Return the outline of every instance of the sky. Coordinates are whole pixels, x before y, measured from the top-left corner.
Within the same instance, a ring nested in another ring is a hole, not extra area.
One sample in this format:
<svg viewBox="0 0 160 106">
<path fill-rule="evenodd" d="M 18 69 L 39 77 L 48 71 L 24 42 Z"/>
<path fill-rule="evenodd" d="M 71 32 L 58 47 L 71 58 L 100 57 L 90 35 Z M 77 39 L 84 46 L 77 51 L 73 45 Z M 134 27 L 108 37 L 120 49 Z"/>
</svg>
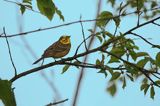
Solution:
<svg viewBox="0 0 160 106">
<path fill-rule="evenodd" d="M 109 77 L 105 78 L 104 75 L 97 73 L 97 70 L 91 69 L 85 69 L 85 78 L 82 84 L 81 92 L 77 106 L 125 106 L 159 106 L 160 93 L 158 88 L 156 91 L 155 99 L 153 100 L 149 97 L 149 93 L 145 96 L 140 90 L 140 82 L 139 80 L 134 83 L 127 80 L 127 86 L 124 90 L 120 87 L 122 86 L 119 82 L 118 87 L 118 91 L 115 97 L 111 97 L 107 91 L 106 93 L 106 88 L 108 83 Z M 36 72 L 21 78 L 17 80 L 13 83 L 13 87 L 15 87 L 14 93 L 16 98 L 17 106 L 43 106 L 51 102 L 56 99 L 56 94 L 43 78 L 40 72 Z M 18 24 L 17 16 L 23 18 L 23 32 L 28 31 L 63 24 L 56 14 L 54 18 L 51 22 L 44 16 L 34 12 L 30 11 L 26 11 L 22 17 L 21 15 L 18 9 L 19 9 L 17 5 L 0 0 L 0 31 L 1 33 L 4 26 L 7 34 L 13 34 L 18 33 Z M 79 23 L 75 24 L 58 28 L 34 33 L 26 35 L 25 39 L 29 44 L 34 51 L 37 57 L 40 57 L 45 49 L 54 42 L 59 39 L 60 36 L 66 34 L 71 35 L 71 39 L 72 47 L 70 53 L 65 57 L 73 56 L 78 45 L 82 40 L 81 27 Z M 62 100 L 68 98 L 69 100 L 64 103 L 63 102 L 63 106 L 70 106 L 73 100 L 74 92 L 76 86 L 76 82 L 80 71 L 74 67 L 70 67 L 67 73 L 61 74 L 63 66 L 54 66 L 43 70 L 42 70 L 53 83 L 56 87 L 61 97 L 56 101 Z M 56 5 L 62 12 L 65 18 L 65 23 L 74 21 L 79 20 L 81 14 L 82 19 L 94 19 L 95 17 L 96 6 L 97 0 L 66 0 L 54 0 Z M 21 37 L 8 38 L 9 40 L 13 57 L 18 73 L 40 66 L 31 64 L 36 60 L 30 53 L 26 48 L 26 46 L 23 42 Z M 6 43 L 5 39 L 0 39 L 1 50 L 0 57 L 1 58 L 0 65 L 0 79 L 11 79 L 14 75 L 14 71 L 12 66 L 10 60 Z M 152 37 L 152 40 L 155 44 L 159 42 L 159 35 L 160 31 L 156 30 L 157 27 L 151 25 L 151 26 L 144 27 L 144 30 L 137 30 L 137 32 L 143 34 L 148 35 L 145 37 Z M 135 19 L 132 17 L 127 17 L 127 19 L 123 21 L 119 30 L 124 31 L 135 26 Z M 154 56 L 154 52 L 158 50 L 151 51 L 147 48 L 150 46 L 144 46 L 144 41 L 136 41 L 142 50 L 147 51 Z M 94 23 L 84 23 L 85 34 L 89 35 L 88 29 L 92 29 Z M 110 10 L 110 7 L 107 5 L 105 0 L 103 2 L 102 10 Z M 98 54 L 92 54 L 88 60 L 95 60 L 95 55 L 99 58 Z M 113 31 L 114 27 L 113 23 L 108 26 L 108 31 Z M 53 61 L 53 59 L 46 59 L 45 64 Z M 100 44 L 97 40 L 94 45 Z M 79 52 L 83 52 L 84 50 L 82 47 Z M 151 36 L 148 33 L 155 34 Z M 0 106 L 3 106 L 1 102 L 0 101 Z"/>
</svg>

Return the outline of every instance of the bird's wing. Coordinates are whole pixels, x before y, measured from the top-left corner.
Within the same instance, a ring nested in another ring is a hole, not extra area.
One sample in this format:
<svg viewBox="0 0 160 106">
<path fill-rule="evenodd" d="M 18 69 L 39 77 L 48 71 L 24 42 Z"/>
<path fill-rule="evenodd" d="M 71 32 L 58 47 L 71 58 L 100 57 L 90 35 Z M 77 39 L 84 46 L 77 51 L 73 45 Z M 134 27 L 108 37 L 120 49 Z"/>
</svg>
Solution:
<svg viewBox="0 0 160 106">
<path fill-rule="evenodd" d="M 45 53 L 54 52 L 62 52 L 68 49 L 68 46 L 64 45 L 57 41 L 57 42 L 54 43 L 45 50 Z"/>
</svg>

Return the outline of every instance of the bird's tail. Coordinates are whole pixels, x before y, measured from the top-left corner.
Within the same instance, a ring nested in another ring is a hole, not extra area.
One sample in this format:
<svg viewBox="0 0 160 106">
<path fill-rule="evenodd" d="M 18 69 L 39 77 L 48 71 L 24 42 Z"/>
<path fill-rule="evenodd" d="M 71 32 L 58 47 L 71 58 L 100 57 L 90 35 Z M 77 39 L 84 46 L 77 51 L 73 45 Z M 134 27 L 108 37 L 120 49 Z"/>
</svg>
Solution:
<svg viewBox="0 0 160 106">
<path fill-rule="evenodd" d="M 40 58 L 33 63 L 34 64 L 35 64 L 42 60 L 43 59 L 45 58 L 42 57 Z"/>
</svg>

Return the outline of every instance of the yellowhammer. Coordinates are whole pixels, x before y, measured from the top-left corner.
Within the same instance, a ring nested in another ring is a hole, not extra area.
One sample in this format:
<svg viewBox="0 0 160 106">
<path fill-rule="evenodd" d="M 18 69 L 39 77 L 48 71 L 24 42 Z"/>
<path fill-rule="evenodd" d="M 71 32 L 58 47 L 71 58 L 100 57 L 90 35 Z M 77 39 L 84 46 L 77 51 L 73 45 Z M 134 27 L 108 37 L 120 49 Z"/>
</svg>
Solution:
<svg viewBox="0 0 160 106">
<path fill-rule="evenodd" d="M 55 60 L 55 58 L 59 58 L 63 57 L 69 53 L 71 46 L 70 40 L 70 36 L 68 36 L 64 35 L 66 36 L 61 36 L 58 41 L 57 41 L 50 46 L 46 49 L 41 57 L 42 58 L 40 58 L 32 64 L 35 64 L 44 59 L 45 58 L 53 57 Z"/>
</svg>

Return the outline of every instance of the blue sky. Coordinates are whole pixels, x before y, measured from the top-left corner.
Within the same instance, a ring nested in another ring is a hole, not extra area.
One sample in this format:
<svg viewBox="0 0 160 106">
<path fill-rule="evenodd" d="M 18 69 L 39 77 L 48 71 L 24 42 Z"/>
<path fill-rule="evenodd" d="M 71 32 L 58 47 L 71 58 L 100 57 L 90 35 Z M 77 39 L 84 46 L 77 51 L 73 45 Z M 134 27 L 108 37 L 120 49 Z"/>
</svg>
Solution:
<svg viewBox="0 0 160 106">
<path fill-rule="evenodd" d="M 115 97 L 111 97 L 106 91 L 106 87 L 108 83 L 109 75 L 106 79 L 103 74 L 98 74 L 97 70 L 89 69 L 85 69 L 86 73 L 85 78 L 83 81 L 81 92 L 78 104 L 77 106 L 115 106 L 152 106 L 158 106 L 159 104 L 160 95 L 159 89 L 156 89 L 156 95 L 154 100 L 150 99 L 149 94 L 144 96 L 143 92 L 140 92 L 140 82 L 139 80 L 134 83 L 127 80 L 127 86 L 124 90 L 121 88 L 121 84 L 119 84 L 118 91 Z M 19 79 L 13 83 L 13 87 L 15 87 L 15 93 L 17 104 L 17 106 L 43 106 L 49 103 L 55 99 L 55 94 L 50 87 L 42 77 L 39 71 Z M 34 51 L 39 58 L 43 52 L 49 45 L 58 40 L 61 35 L 66 34 L 71 35 L 71 41 L 73 45 L 70 52 L 66 57 L 73 55 L 78 45 L 82 40 L 82 37 L 80 24 L 76 24 L 67 26 L 40 32 L 28 34 L 25 38 L 31 46 Z M 79 71 L 73 67 L 69 68 L 68 72 L 61 74 L 63 66 L 54 66 L 43 70 L 57 88 L 61 96 L 60 100 L 68 98 L 69 100 L 65 102 L 63 106 L 70 106 L 73 100 L 74 92 Z M 79 19 L 80 15 L 82 15 L 82 19 L 93 19 L 95 15 L 96 6 L 97 0 L 78 0 L 80 1 L 72 0 L 55 0 L 55 3 L 60 10 L 62 11 L 65 18 L 65 23 L 74 21 Z M 11 38 L 9 40 L 11 47 L 13 58 L 18 71 L 18 73 L 25 71 L 38 66 L 39 65 L 31 65 L 35 60 L 25 47 L 24 43 L 22 42 L 21 37 L 17 37 Z M 1 0 L 0 3 L 0 29 L 1 33 L 4 26 L 7 34 L 11 34 L 18 33 L 17 22 L 17 14 L 21 15 L 18 10 L 16 5 Z M 47 27 L 58 25 L 63 23 L 56 14 L 55 18 L 51 22 L 45 17 L 37 13 L 31 11 L 27 11 L 23 16 L 23 27 L 24 31 L 28 31 L 37 29 Z M 5 39 L 1 39 L 0 42 L 1 47 L 0 49 L 1 53 L 0 54 L 1 61 L 0 62 L 0 78 L 5 79 L 9 79 L 14 76 L 13 68 L 10 61 L 6 44 Z M 148 37 L 152 37 L 153 43 L 159 43 L 159 36 L 158 36 L 160 32 L 156 30 L 157 27 L 152 25 L 149 27 L 144 27 L 144 31 L 138 30 L 136 32 L 147 35 L 146 38 Z M 122 32 L 126 30 L 135 26 L 135 19 L 131 17 L 127 17 L 123 22 L 120 29 Z M 144 51 L 148 51 L 151 55 L 155 56 L 154 52 L 158 50 L 150 51 L 148 46 L 143 45 L 144 42 L 138 40 L 137 42 L 141 47 Z M 84 23 L 85 33 L 87 36 L 89 33 L 87 30 L 92 28 L 93 23 Z M 107 2 L 103 0 L 103 10 L 110 10 L 110 8 L 104 4 Z M 110 25 L 107 30 L 112 31 L 114 25 L 110 24 Z M 95 54 L 90 56 L 89 60 L 94 60 L 94 56 L 98 54 Z M 46 59 L 45 62 L 46 63 L 53 61 L 53 59 Z M 81 47 L 80 52 L 82 52 L 85 50 Z M 148 33 L 153 34 L 154 32 L 154 36 L 150 36 Z M 0 102 L 0 106 L 4 106 Z M 153 30 L 147 30 L 151 28 Z M 98 44 L 98 40 L 95 44 Z"/>
</svg>

